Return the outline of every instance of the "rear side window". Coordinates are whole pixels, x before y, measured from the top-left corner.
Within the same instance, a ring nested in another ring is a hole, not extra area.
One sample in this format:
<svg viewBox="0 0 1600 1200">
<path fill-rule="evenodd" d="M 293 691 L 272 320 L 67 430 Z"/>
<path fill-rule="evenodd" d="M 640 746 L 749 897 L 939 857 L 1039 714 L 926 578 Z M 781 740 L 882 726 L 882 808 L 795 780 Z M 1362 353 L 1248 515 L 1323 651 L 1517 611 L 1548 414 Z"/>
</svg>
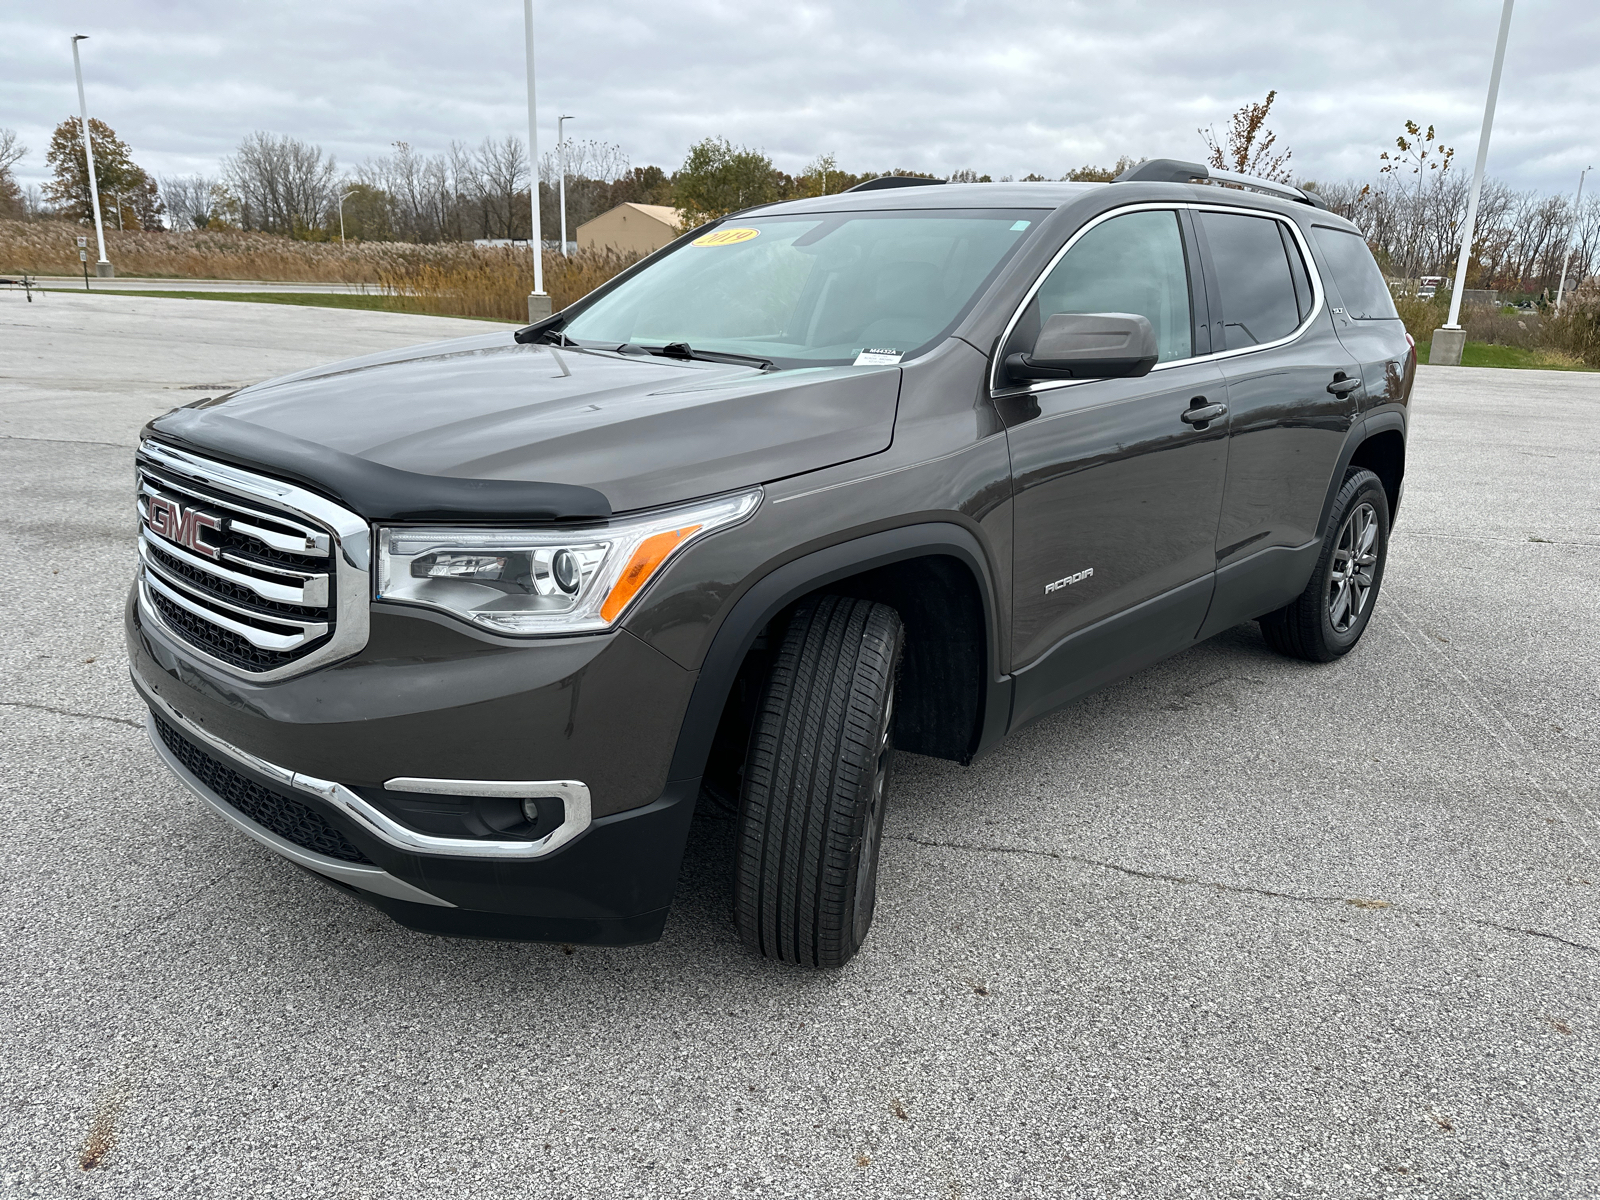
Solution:
<svg viewBox="0 0 1600 1200">
<path fill-rule="evenodd" d="M 1122 313 L 1142 315 L 1151 321 L 1158 343 L 1158 361 L 1165 362 L 1192 357 L 1193 345 L 1188 269 L 1177 214 L 1169 210 L 1132 213 L 1115 217 L 1088 230 L 1050 272 L 1018 321 L 1005 352 L 1031 347 L 1044 321 L 1057 313 Z"/>
<path fill-rule="evenodd" d="M 1279 231 L 1279 222 L 1269 218 L 1203 211 L 1197 214 L 1204 230 L 1218 280 L 1225 326 L 1224 349 L 1233 350 L 1264 344 L 1289 336 L 1301 322 L 1301 309 L 1285 243 Z"/>
<path fill-rule="evenodd" d="M 1312 228 L 1318 248 L 1326 259 L 1349 316 L 1356 319 L 1397 319 L 1398 315 L 1391 294 L 1377 265 L 1363 238 L 1358 234 L 1319 225 Z"/>
</svg>

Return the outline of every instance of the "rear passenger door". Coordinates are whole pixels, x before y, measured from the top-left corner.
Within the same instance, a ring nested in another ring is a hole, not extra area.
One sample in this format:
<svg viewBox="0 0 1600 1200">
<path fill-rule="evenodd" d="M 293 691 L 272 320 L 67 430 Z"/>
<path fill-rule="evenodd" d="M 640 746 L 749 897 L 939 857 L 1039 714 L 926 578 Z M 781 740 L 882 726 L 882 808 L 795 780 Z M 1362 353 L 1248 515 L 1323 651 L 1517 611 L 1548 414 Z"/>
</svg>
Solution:
<svg viewBox="0 0 1600 1200">
<path fill-rule="evenodd" d="M 1302 234 L 1294 221 L 1259 210 L 1198 206 L 1193 215 L 1204 257 L 1211 314 L 1211 343 L 1225 379 L 1230 422 L 1227 477 L 1216 540 L 1217 592 L 1199 635 L 1204 637 L 1282 606 L 1302 589 L 1314 563 L 1321 513 L 1348 434 L 1362 407 L 1361 369 L 1337 336 Z"/>
<path fill-rule="evenodd" d="M 1195 359 L 1196 311 L 1203 331 L 1205 304 L 1194 289 L 1200 270 L 1183 213 L 1174 207 L 1116 211 L 1079 232 L 1037 284 L 1004 338 L 995 370 L 1001 373 L 1006 353 L 1030 348 L 1043 322 L 1056 313 L 1130 312 L 1149 318 L 1158 338 L 1159 364 L 1145 377 L 1041 382 L 1013 387 L 997 376 L 996 406 L 1006 424 L 1012 462 L 1014 515 L 1012 669 L 1017 674 L 1012 723 L 1021 723 L 1192 642 L 1209 602 L 1226 457 L 1226 417 L 1205 422 L 1183 418 L 1222 399 L 1223 380 L 1216 364 Z"/>
</svg>

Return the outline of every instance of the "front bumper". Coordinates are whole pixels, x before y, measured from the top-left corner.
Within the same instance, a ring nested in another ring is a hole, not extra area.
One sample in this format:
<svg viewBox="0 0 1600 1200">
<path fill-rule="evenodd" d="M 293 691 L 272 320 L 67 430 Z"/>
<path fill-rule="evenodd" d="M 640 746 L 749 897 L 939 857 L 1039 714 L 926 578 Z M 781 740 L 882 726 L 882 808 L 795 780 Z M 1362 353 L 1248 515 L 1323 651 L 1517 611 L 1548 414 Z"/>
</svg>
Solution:
<svg viewBox="0 0 1600 1200">
<path fill-rule="evenodd" d="M 414 928 L 447 935 L 596 944 L 633 944 L 658 938 L 670 903 L 700 781 L 666 779 L 666 768 L 692 674 L 674 667 L 662 675 L 663 657 L 628 635 L 590 646 L 592 657 L 570 674 L 571 646 L 556 678 L 542 680 L 526 659 L 522 691 L 504 694 L 506 666 L 496 646 L 471 667 L 473 638 L 454 662 L 443 664 L 432 711 L 413 704 L 394 714 L 394 696 L 374 694 L 367 721 L 350 721 L 352 699 L 383 682 L 388 667 L 417 666 L 381 655 L 258 689 L 212 674 L 139 620 L 137 606 L 129 605 L 128 636 L 133 681 L 150 710 L 149 729 L 157 753 L 177 778 L 234 827 L 305 870 Z M 469 768 L 486 764 L 504 778 L 525 780 L 560 765 L 564 778 L 528 784 L 541 799 L 537 836 L 509 837 L 460 829 L 421 829 L 372 775 L 376 765 L 404 790 L 467 790 L 486 783 Z M 618 698 L 606 680 L 631 665 L 633 684 L 656 684 L 651 723 L 636 729 L 615 722 Z M 558 691 L 564 725 L 529 728 L 528 716 L 547 708 L 539 693 Z M 465 751 L 453 733 L 463 725 L 465 701 L 475 738 Z M 337 766 L 340 757 L 351 766 L 324 776 L 296 768 Z M 609 708 L 613 724 L 597 728 Z"/>
</svg>

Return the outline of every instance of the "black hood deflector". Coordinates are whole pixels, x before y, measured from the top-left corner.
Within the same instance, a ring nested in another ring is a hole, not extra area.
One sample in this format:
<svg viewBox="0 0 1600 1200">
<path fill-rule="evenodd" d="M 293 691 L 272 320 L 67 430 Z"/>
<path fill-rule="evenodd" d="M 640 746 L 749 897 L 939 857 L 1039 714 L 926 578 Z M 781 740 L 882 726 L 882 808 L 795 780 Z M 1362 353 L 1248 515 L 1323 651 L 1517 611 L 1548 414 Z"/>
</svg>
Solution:
<svg viewBox="0 0 1600 1200">
<path fill-rule="evenodd" d="M 438 476 L 405 471 L 207 409 L 181 408 L 152 420 L 140 435 L 182 450 L 297 483 L 325 495 L 371 521 L 428 521 L 479 520 L 538 522 L 605 520 L 613 514 L 607 497 L 595 489 L 569 484 Z"/>
</svg>

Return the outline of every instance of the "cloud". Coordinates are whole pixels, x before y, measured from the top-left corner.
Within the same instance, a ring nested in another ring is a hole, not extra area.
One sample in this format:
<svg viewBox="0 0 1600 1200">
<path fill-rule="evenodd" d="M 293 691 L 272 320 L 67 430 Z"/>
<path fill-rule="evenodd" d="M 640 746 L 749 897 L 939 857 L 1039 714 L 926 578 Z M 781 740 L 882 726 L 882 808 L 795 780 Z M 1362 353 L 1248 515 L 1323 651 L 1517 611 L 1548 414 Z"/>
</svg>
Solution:
<svg viewBox="0 0 1600 1200">
<path fill-rule="evenodd" d="M 550 146 L 558 113 L 576 113 L 571 135 L 619 143 L 634 162 L 677 166 L 691 142 L 712 134 L 766 150 L 787 170 L 830 151 L 848 171 L 894 167 L 1049 175 L 1122 155 L 1200 157 L 1199 125 L 1222 125 L 1236 106 L 1278 90 L 1272 122 L 1303 178 L 1369 177 L 1406 118 L 1434 124 L 1468 164 L 1475 147 L 1500 4 L 1490 0 L 1329 4 L 1149 2 L 1092 4 L 1035 0 L 736 3 L 708 0 L 558 4 L 537 0 L 542 146 Z M 91 112 L 112 125 L 154 173 L 211 172 L 244 134 L 260 128 L 318 142 L 349 167 L 403 139 L 428 152 L 526 127 L 520 4 L 281 0 L 272 6 L 121 0 L 10 9 L 0 20 L 0 72 L 6 80 L 1 124 L 18 128 L 34 152 L 18 169 L 23 182 L 39 182 L 50 128 L 76 109 L 68 36 L 81 32 Z M 1566 189 L 1593 157 L 1600 104 L 1600 6 L 1569 3 L 1522 6 L 1514 18 L 1489 172 L 1518 188 Z"/>
</svg>

